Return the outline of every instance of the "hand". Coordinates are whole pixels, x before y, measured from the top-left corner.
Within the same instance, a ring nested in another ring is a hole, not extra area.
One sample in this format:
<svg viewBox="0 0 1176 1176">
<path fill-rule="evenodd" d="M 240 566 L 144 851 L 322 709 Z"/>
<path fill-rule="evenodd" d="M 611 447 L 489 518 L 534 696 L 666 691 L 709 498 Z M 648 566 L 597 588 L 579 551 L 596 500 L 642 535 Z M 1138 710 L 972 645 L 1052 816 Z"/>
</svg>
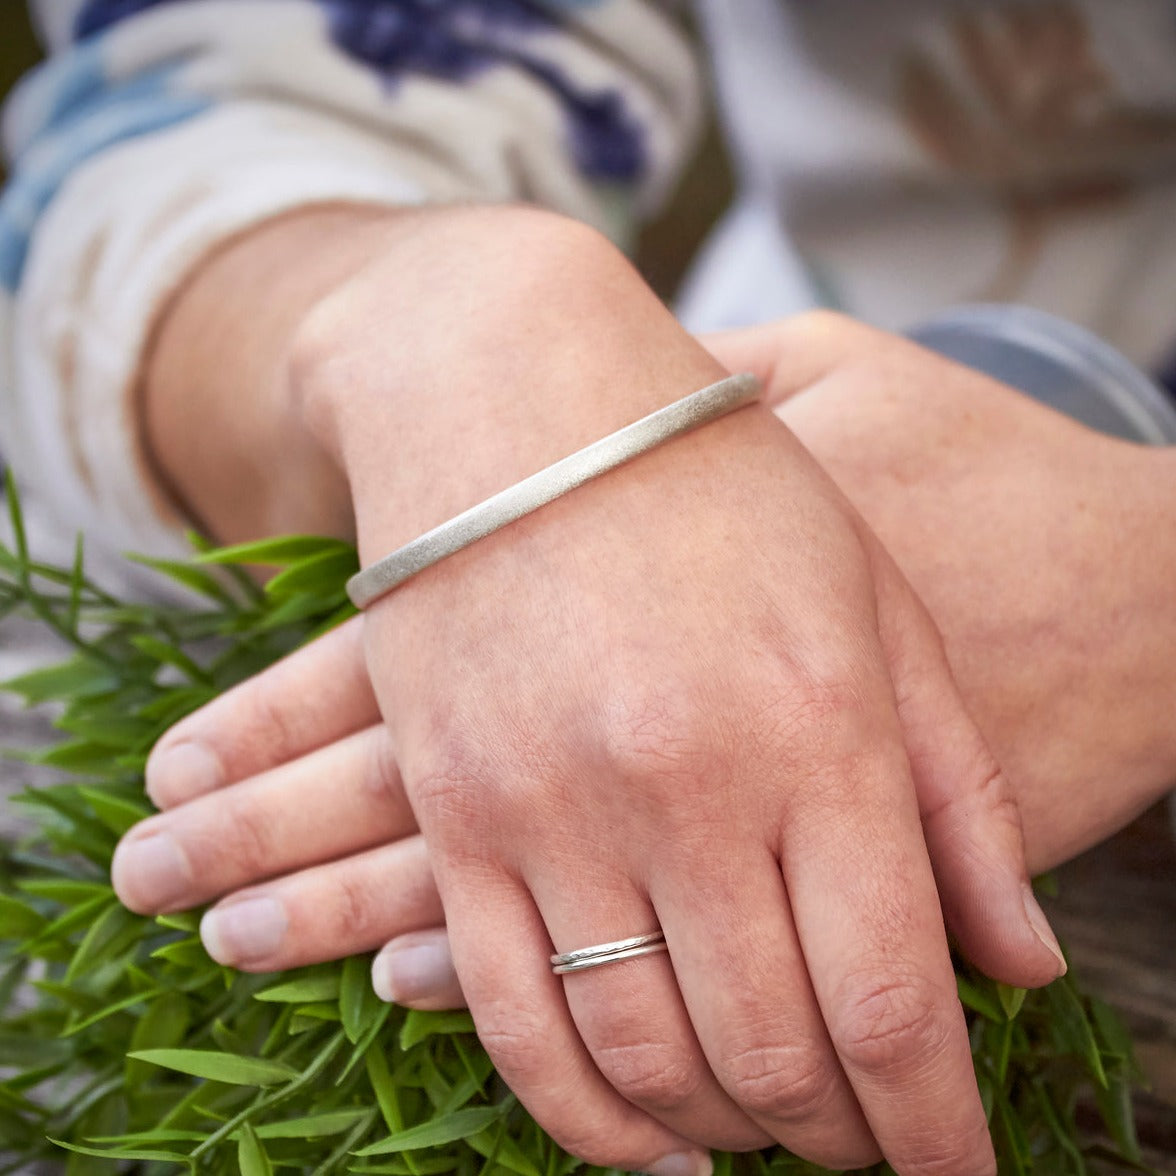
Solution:
<svg viewBox="0 0 1176 1176">
<path fill-rule="evenodd" d="M 1120 828 L 1176 782 L 1170 708 L 1175 613 L 1168 591 L 1176 566 L 1170 542 L 1176 498 L 1176 451 L 1140 449 L 1091 432 L 1000 385 L 897 340 L 835 316 L 810 314 L 783 324 L 711 337 L 707 345 L 732 368 L 757 369 L 779 411 L 867 517 L 934 612 L 964 696 L 1012 780 L 1024 821 L 1028 862 L 1034 872 L 1051 868 Z M 333 862 L 241 893 L 220 909 L 263 894 L 283 910 L 284 938 L 267 956 L 277 968 L 390 945 L 375 965 L 376 986 L 386 998 L 423 1007 L 450 1008 L 463 1002 L 442 931 L 431 932 L 439 906 L 432 879 L 361 658 L 359 621 L 242 686 L 168 733 L 150 762 L 148 787 L 182 844 L 198 842 L 209 849 L 200 887 L 167 894 L 140 878 L 139 892 L 161 908 L 205 901 L 311 862 Z M 227 939 L 215 914 L 207 922 L 211 948 L 223 961 L 248 966 L 258 942 Z M 394 878 L 391 904 L 368 881 L 375 874 Z M 409 843 L 352 861 L 348 856 L 402 837 Z M 339 820 L 338 802 L 356 797 L 366 804 Z M 235 789 L 189 807 L 184 803 L 232 782 Z M 308 681 L 335 687 L 306 705 Z M 280 824 L 293 814 L 310 814 L 292 835 Z"/>
<path fill-rule="evenodd" d="M 1043 872 L 1111 835 L 1176 785 L 1175 666 L 1169 654 L 1176 639 L 1176 450 L 1142 447 L 1099 434 L 969 369 L 946 362 L 901 339 L 831 314 L 812 314 L 765 328 L 714 335 L 706 343 L 722 361 L 758 371 L 781 415 L 867 518 L 933 614 L 966 702 L 1013 784 L 1021 812 L 1030 869 Z"/>
<path fill-rule="evenodd" d="M 847 1167 L 876 1157 L 872 1136 L 901 1171 L 989 1171 L 992 1165 L 918 817 L 921 804 L 950 925 L 981 965 L 1020 983 L 1043 983 L 1059 966 L 1026 906 L 1017 830 L 998 771 L 954 692 L 932 626 L 876 541 L 787 431 L 758 411 L 746 411 L 654 453 L 430 571 L 370 612 L 364 626 L 373 676 L 413 806 L 430 842 L 459 970 L 482 1036 L 503 1074 L 555 1136 L 597 1163 L 643 1163 L 692 1141 L 746 1147 L 774 1137 L 823 1162 Z M 400 298 L 378 263 L 346 287 L 316 326 L 320 359 L 300 369 L 327 449 L 339 453 L 353 485 L 361 543 L 371 558 L 422 524 L 387 515 L 387 501 L 410 502 L 404 469 L 387 470 L 379 437 L 421 438 L 421 422 L 356 390 L 379 387 L 389 372 L 423 391 L 523 383 L 522 407 L 537 411 L 536 395 L 574 386 L 597 390 L 590 416 L 609 406 L 605 388 L 636 387 L 662 401 L 723 374 L 613 262 L 587 257 L 585 289 L 609 294 L 536 302 L 506 298 L 476 308 L 484 347 L 451 352 L 438 309 Z M 655 957 L 556 981 L 545 954 L 642 930 L 655 917 L 666 930 L 675 963 Z M 481 415 L 492 458 L 522 446 L 529 465 L 589 419 L 572 411 L 531 434 L 518 430 L 518 395 Z M 590 346 L 577 334 L 526 359 L 502 342 L 527 308 L 535 335 L 558 340 L 562 323 L 599 324 Z M 503 472 L 468 460 L 459 477 L 469 497 Z M 784 495 L 793 509 L 758 519 L 757 508 Z M 385 315 L 413 350 L 386 338 Z M 934 1145 L 920 1136 L 925 1122 L 938 1125 Z M 688 517 L 667 508 L 677 499 L 689 503 Z M 887 861 L 862 846 L 888 845 Z"/>
</svg>

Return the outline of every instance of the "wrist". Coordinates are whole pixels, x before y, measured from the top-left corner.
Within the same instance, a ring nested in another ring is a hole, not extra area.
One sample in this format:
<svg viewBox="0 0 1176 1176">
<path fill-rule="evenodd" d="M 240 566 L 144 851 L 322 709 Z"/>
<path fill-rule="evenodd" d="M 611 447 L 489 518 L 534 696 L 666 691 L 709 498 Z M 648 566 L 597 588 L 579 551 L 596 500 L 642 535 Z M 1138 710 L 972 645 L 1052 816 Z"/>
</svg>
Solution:
<svg viewBox="0 0 1176 1176">
<path fill-rule="evenodd" d="M 345 471 L 352 490 L 364 563 L 369 562 L 503 488 L 727 373 L 680 328 L 620 253 L 597 232 L 565 218 L 522 207 L 430 209 L 394 237 L 361 271 L 317 303 L 301 324 L 290 358 L 291 381 L 307 427 Z"/>
<path fill-rule="evenodd" d="M 160 486 L 198 527 L 220 542 L 234 542 L 280 532 L 307 531 L 353 537 L 354 526 L 346 480 L 337 464 L 307 429 L 291 396 L 286 360 L 299 325 L 309 308 L 363 264 L 376 242 L 388 234 L 402 213 L 378 207 L 333 205 L 306 208 L 267 221 L 222 244 L 194 268 L 160 315 L 145 360 L 138 398 L 140 442 L 147 466 Z"/>
</svg>

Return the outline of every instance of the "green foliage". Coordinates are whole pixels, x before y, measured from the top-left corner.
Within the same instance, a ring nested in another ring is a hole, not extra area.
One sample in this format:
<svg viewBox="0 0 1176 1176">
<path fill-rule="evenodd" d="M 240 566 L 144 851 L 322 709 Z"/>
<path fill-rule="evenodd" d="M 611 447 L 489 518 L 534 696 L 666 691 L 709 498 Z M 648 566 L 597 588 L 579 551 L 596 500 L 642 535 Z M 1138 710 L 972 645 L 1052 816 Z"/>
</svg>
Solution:
<svg viewBox="0 0 1176 1176">
<path fill-rule="evenodd" d="M 119 602 L 86 577 L 80 557 L 69 570 L 45 566 L 31 558 L 16 496 L 9 487 L 15 548 L 0 547 L 0 616 L 17 611 L 37 618 L 63 641 L 67 660 L 6 684 L 31 705 L 55 703 L 63 740 L 31 759 L 66 771 L 71 782 L 28 791 L 20 798 L 35 831 L 20 843 L 0 845 L 0 1173 L 26 1171 L 37 1159 L 64 1159 L 67 1174 L 182 1171 L 266 1176 L 275 1172 L 562 1176 L 591 1171 L 561 1151 L 535 1124 L 494 1073 L 466 1013 L 419 1013 L 383 1005 L 371 992 L 364 958 L 264 978 L 235 973 L 214 963 L 200 946 L 195 915 L 142 918 L 122 909 L 109 886 L 108 869 L 117 837 L 149 810 L 142 789 L 143 762 L 154 741 L 176 720 L 349 614 L 342 583 L 355 566 L 354 552 L 334 541 L 299 537 L 204 554 L 190 565 L 140 560 L 195 594 L 190 608 Z M 1093 1097 L 1123 1165 L 1140 1169 L 1129 1095 L 1136 1076 L 1129 1037 L 1108 1006 L 1082 993 L 1071 977 L 1031 994 L 994 984 L 960 963 L 957 975 L 981 1091 L 1004 1174 L 1087 1173 L 1096 1150 L 1074 1123 L 1078 1097 Z M 716 1158 L 716 1173 L 815 1176 L 820 1170 L 780 1150 Z M 282 569 L 264 592 L 240 568 L 264 563 Z"/>
</svg>

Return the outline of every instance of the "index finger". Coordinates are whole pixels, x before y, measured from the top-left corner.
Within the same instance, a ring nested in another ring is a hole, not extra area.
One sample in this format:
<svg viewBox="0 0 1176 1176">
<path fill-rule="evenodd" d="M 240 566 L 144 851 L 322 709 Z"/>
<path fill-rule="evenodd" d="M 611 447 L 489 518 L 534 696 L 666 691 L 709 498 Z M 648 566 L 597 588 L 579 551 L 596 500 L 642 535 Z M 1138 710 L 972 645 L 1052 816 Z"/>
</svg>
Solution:
<svg viewBox="0 0 1176 1176">
<path fill-rule="evenodd" d="M 281 765 L 381 721 L 362 651 L 362 617 L 355 618 L 231 689 L 175 725 L 158 741 L 146 765 L 146 789 L 153 802 L 163 810 Z"/>
</svg>

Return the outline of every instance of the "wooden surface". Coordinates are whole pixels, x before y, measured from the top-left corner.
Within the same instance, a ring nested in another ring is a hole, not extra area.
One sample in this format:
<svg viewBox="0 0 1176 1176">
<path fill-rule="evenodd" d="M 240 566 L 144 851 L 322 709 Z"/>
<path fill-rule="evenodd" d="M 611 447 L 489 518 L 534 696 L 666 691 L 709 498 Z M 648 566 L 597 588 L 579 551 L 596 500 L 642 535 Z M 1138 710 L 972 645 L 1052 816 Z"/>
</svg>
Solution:
<svg viewBox="0 0 1176 1176">
<path fill-rule="evenodd" d="M 1059 870 L 1060 896 L 1047 904 L 1055 928 L 1068 947 L 1074 968 L 1085 984 L 1108 999 L 1123 1014 L 1137 1042 L 1138 1058 L 1153 1088 L 1136 1101 L 1139 1132 L 1150 1163 L 1167 1176 L 1176 1176 L 1176 846 L 1169 807 L 1161 804 L 1120 834 Z"/>
</svg>

